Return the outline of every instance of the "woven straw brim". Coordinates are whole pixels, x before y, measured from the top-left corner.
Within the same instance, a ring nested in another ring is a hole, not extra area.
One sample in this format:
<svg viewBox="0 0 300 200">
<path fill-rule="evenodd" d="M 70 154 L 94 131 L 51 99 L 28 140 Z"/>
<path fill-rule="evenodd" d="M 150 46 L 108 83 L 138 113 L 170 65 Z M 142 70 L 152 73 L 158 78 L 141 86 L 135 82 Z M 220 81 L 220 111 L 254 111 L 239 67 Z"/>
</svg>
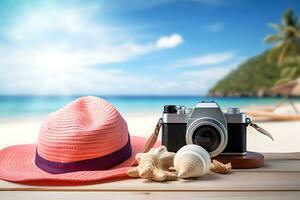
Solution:
<svg viewBox="0 0 300 200">
<path fill-rule="evenodd" d="M 36 144 L 19 145 L 8 147 L 0 151 L 0 179 L 1 179 L 13 182 L 26 182 L 43 181 L 72 183 L 106 181 L 104 180 L 127 178 L 127 171 L 131 168 L 131 164 L 135 158 L 135 154 L 142 152 L 146 142 L 146 138 L 131 136 L 132 156 L 128 159 L 120 164 L 111 169 L 107 170 L 99 171 L 83 171 L 61 174 L 54 174 L 48 173 L 38 168 L 35 163 Z"/>
</svg>

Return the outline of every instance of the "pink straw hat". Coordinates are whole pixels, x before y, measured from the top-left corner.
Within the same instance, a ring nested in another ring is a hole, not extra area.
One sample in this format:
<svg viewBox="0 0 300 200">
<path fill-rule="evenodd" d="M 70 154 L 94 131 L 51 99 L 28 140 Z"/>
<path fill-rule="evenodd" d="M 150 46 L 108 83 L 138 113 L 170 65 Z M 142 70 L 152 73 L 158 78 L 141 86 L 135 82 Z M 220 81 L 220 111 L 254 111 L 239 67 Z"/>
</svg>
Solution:
<svg viewBox="0 0 300 200">
<path fill-rule="evenodd" d="M 109 179 L 127 178 L 127 171 L 130 167 L 136 154 L 143 151 L 143 147 L 146 142 L 145 138 L 129 136 L 127 125 L 123 118 L 113 105 L 102 99 L 96 97 L 89 96 L 79 98 L 57 111 L 50 114 L 42 125 L 39 135 L 38 144 L 17 145 L 5 148 L 0 151 L 0 179 L 15 182 L 49 181 L 68 182 L 88 182 L 101 181 Z"/>
</svg>

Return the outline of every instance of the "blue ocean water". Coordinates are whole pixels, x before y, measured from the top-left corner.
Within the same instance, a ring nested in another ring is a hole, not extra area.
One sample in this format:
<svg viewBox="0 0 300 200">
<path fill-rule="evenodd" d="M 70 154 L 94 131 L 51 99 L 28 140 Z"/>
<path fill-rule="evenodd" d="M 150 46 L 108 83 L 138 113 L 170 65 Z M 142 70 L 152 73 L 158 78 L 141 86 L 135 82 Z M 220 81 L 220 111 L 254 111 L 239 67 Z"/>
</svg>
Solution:
<svg viewBox="0 0 300 200">
<path fill-rule="evenodd" d="M 115 105 L 121 113 L 139 113 L 162 112 L 163 106 L 167 104 L 184 105 L 192 108 L 198 101 L 205 100 L 213 100 L 219 103 L 222 108 L 233 107 L 245 107 L 253 105 L 274 105 L 282 99 L 278 97 L 266 97 L 262 98 L 252 97 L 234 97 L 230 98 L 218 97 L 213 98 L 204 96 L 98 96 L 107 100 Z M 0 96 L 0 118 L 27 117 L 36 117 L 45 116 L 77 98 L 79 96 Z M 299 99 L 295 100 L 299 102 Z"/>
</svg>

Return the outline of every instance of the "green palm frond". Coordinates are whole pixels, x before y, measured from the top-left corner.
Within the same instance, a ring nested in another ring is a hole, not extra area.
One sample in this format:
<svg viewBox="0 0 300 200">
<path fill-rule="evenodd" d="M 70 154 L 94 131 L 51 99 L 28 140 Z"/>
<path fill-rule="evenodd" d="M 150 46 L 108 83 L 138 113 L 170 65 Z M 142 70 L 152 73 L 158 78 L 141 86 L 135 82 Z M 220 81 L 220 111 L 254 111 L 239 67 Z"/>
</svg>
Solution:
<svg viewBox="0 0 300 200">
<path fill-rule="evenodd" d="M 272 23 L 267 24 L 272 28 L 279 32 L 283 31 L 284 29 L 284 25 L 280 24 Z"/>
<path fill-rule="evenodd" d="M 292 39 L 290 39 L 284 43 L 282 47 L 281 51 L 278 58 L 278 64 L 281 65 L 283 64 L 285 58 L 288 57 L 288 56 L 291 51 L 293 43 Z"/>
<path fill-rule="evenodd" d="M 295 24 L 295 18 L 293 12 L 293 10 L 291 9 L 289 9 L 284 13 L 283 18 L 283 24 L 287 25 L 288 26 L 295 26 L 296 22 Z"/>
<path fill-rule="evenodd" d="M 272 35 L 269 35 L 265 37 L 264 41 L 267 43 L 272 43 L 281 41 L 283 38 L 279 35 L 274 35 L 276 34 Z"/>
<path fill-rule="evenodd" d="M 276 45 L 273 48 L 269 53 L 268 57 L 268 61 L 276 61 L 279 65 L 283 65 L 286 59 L 292 60 L 294 60 L 289 58 L 294 57 L 300 54 L 300 17 L 295 17 L 292 9 L 288 9 L 283 15 L 281 24 L 270 23 L 269 26 L 276 30 L 277 32 L 276 34 L 270 35 L 267 36 L 264 41 L 267 43 L 272 43 Z"/>
<path fill-rule="evenodd" d="M 289 38 L 296 36 L 296 37 L 300 37 L 300 31 L 295 28 L 297 27 L 289 26 L 285 28 L 284 33 L 287 37 L 291 37 Z"/>
</svg>

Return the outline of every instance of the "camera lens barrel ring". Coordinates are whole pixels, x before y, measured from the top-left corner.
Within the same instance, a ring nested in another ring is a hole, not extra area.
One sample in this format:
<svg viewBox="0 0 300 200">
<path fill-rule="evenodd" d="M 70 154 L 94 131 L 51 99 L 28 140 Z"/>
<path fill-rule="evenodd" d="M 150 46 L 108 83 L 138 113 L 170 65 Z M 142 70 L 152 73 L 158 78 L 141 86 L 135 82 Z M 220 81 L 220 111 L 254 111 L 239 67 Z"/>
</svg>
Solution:
<svg viewBox="0 0 300 200">
<path fill-rule="evenodd" d="M 222 153 L 225 148 L 227 144 L 228 137 L 226 128 L 218 121 L 212 118 L 200 118 L 191 123 L 187 130 L 186 135 L 186 143 L 189 144 L 193 144 L 193 135 L 196 129 L 202 126 L 207 125 L 214 127 L 219 133 L 221 138 L 219 146 L 214 150 L 210 152 L 209 153 L 210 157 L 214 157 Z"/>
</svg>

